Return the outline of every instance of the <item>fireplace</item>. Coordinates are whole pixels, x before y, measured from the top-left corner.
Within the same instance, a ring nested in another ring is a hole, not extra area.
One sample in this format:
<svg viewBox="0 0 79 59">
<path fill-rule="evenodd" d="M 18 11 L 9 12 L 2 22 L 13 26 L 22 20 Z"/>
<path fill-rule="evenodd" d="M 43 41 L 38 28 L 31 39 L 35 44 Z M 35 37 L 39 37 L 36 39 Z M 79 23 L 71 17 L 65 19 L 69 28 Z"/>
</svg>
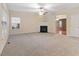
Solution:
<svg viewBox="0 0 79 59">
<path fill-rule="evenodd" d="M 40 26 L 40 32 L 47 33 L 48 31 L 48 26 Z"/>
</svg>

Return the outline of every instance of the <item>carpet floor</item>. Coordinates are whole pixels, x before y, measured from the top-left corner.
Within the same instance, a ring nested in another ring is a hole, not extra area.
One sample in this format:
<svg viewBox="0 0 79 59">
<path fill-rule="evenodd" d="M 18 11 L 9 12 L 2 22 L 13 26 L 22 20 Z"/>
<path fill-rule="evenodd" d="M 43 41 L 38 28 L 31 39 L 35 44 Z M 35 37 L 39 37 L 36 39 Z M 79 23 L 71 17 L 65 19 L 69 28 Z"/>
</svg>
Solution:
<svg viewBox="0 0 79 59">
<path fill-rule="evenodd" d="M 79 56 L 79 38 L 74 37 L 70 37 L 62 35 L 55 34 L 51 33 L 30 33 L 28 34 L 24 34 L 10 35 L 10 36 L 6 45 L 3 50 L 2 55 L 3 56 Z"/>
</svg>

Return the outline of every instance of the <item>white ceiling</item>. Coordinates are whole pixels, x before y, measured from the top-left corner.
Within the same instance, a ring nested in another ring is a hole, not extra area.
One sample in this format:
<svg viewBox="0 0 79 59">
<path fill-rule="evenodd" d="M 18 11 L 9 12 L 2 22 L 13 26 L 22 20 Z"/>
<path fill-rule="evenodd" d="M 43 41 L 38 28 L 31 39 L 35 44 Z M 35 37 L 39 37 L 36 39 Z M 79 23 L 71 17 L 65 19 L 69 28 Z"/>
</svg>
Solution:
<svg viewBox="0 0 79 59">
<path fill-rule="evenodd" d="M 73 8 L 79 7 L 79 3 L 7 3 L 7 7 L 8 5 L 9 10 L 16 11 L 25 11 L 38 12 L 40 7 L 44 7 L 47 11 L 51 11 L 54 12 L 62 10 L 75 9 Z"/>
</svg>

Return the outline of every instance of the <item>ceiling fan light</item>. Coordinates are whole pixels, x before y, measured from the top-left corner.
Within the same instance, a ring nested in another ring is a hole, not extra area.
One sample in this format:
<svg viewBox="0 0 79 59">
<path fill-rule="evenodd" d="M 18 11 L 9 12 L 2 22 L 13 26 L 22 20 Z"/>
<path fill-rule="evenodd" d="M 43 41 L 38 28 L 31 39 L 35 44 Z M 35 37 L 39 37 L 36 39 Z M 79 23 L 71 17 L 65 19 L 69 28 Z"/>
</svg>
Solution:
<svg viewBox="0 0 79 59">
<path fill-rule="evenodd" d="M 40 11 L 39 14 L 39 15 L 43 15 L 45 13 Z"/>
<path fill-rule="evenodd" d="M 39 15 L 44 15 L 44 13 L 45 11 L 43 7 L 40 7 L 39 11 Z"/>
</svg>

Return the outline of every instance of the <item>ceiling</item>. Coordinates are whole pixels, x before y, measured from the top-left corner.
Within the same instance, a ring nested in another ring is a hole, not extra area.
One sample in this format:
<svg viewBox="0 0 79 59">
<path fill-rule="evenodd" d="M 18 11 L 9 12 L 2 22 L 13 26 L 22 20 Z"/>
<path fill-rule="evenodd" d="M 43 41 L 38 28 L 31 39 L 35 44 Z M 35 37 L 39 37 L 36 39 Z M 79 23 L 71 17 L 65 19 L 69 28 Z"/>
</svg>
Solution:
<svg viewBox="0 0 79 59">
<path fill-rule="evenodd" d="M 27 11 L 34 12 L 38 12 L 40 7 L 42 7 L 48 11 L 55 12 L 62 10 L 75 9 L 73 8 L 79 7 L 79 3 L 7 3 L 7 5 L 9 9 L 9 10 L 16 11 Z"/>
</svg>

